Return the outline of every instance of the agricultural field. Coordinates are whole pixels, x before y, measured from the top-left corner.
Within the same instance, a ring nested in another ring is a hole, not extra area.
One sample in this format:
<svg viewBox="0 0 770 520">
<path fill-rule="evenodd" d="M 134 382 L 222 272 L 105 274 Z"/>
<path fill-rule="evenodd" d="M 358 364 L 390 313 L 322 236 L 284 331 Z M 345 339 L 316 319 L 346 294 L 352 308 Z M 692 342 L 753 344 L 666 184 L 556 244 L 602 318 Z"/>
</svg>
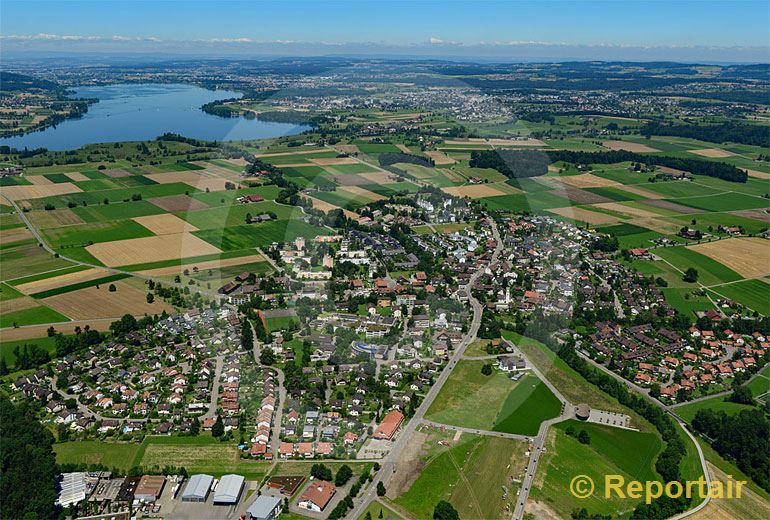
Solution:
<svg viewBox="0 0 770 520">
<path fill-rule="evenodd" d="M 535 435 L 541 422 L 559 415 L 561 408 L 559 401 L 536 376 L 528 374 L 515 383 L 504 373 L 495 369 L 490 377 L 482 374 L 481 369 L 485 362 L 462 360 L 457 365 L 436 399 L 426 413 L 426 418 L 435 422 L 473 428 L 529 435 Z"/>
<path fill-rule="evenodd" d="M 653 481 L 661 479 L 654 469 L 654 460 L 664 446 L 656 433 L 644 433 L 571 420 L 554 425 L 549 431 L 545 447 L 533 485 L 531 497 L 536 503 L 527 506 L 533 513 L 541 507 L 560 517 L 568 517 L 572 512 L 584 507 L 593 514 L 608 514 L 614 517 L 626 517 L 640 501 L 614 497 L 605 499 L 602 486 L 605 475 L 621 475 L 627 480 Z M 576 498 L 569 491 L 570 482 L 577 475 L 586 475 L 596 483 L 597 491 L 591 496 L 582 500 Z M 590 438 L 590 444 L 583 444 L 565 432 L 571 425 L 576 431 L 585 430 Z"/>
<path fill-rule="evenodd" d="M 526 445 L 523 441 L 518 441 L 466 434 L 437 432 L 429 428 L 416 432 L 407 449 L 408 454 L 397 463 L 396 480 L 392 482 L 387 496 L 393 500 L 394 504 L 408 512 L 409 516 L 419 519 L 432 519 L 433 508 L 439 500 L 448 500 L 458 511 L 461 518 L 508 518 L 512 512 L 518 484 L 513 480 L 521 478 L 527 460 L 525 455 Z"/>
</svg>

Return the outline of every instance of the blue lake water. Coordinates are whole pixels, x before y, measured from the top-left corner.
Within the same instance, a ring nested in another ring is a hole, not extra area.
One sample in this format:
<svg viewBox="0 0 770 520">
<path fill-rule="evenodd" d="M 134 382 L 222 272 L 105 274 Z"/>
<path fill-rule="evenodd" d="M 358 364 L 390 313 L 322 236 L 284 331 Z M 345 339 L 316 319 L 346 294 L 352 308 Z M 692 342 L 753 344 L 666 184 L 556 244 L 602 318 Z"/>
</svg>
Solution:
<svg viewBox="0 0 770 520">
<path fill-rule="evenodd" d="M 217 100 L 241 97 L 240 93 L 227 90 L 208 90 L 194 86 L 178 84 L 121 84 L 106 86 L 90 86 L 75 88 L 72 98 L 98 98 L 99 102 L 90 105 L 87 113 L 81 119 L 70 119 L 43 130 L 20 136 L 9 137 L 0 139 L 0 145 L 8 145 L 17 149 L 42 147 L 52 150 L 70 150 L 92 143 L 122 141 L 151 140 L 166 132 L 173 132 L 186 137 L 216 141 L 259 139 L 294 134 L 307 130 L 306 126 L 241 118 L 224 118 L 206 113 L 199 109 L 203 104 Z"/>
</svg>

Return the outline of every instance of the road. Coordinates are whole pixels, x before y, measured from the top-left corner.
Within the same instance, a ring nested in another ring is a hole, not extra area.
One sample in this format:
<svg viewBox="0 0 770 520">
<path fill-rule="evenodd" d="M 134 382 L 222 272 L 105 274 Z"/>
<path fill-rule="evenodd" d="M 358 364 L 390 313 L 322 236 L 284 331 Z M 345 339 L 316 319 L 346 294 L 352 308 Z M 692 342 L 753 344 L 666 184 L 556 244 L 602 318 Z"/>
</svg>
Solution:
<svg viewBox="0 0 770 520">
<path fill-rule="evenodd" d="M 273 454 L 273 460 L 277 462 L 279 459 L 278 452 L 280 444 L 280 435 L 283 412 L 287 397 L 287 393 L 285 385 L 285 373 L 279 368 L 261 364 L 260 360 L 261 350 L 261 344 L 257 338 L 255 329 L 252 321 L 250 319 L 249 323 L 252 330 L 252 336 L 254 339 L 253 354 L 255 363 L 265 369 L 272 370 L 277 373 L 278 401 L 275 405 L 270 444 Z"/>
<path fill-rule="evenodd" d="M 471 276 L 468 283 L 469 301 L 473 310 L 473 318 L 465 336 L 454 352 L 448 363 L 428 392 L 413 416 L 398 435 L 388 455 L 380 462 L 381 468 L 374 476 L 373 480 L 360 497 L 354 501 L 354 507 L 347 517 L 354 520 L 362 516 L 370 503 L 377 499 L 376 490 L 378 483 L 382 482 L 387 488 L 388 482 L 396 470 L 396 462 L 417 428 L 424 420 L 425 414 L 447 380 L 457 364 L 462 358 L 467 347 L 475 340 L 480 326 L 483 307 L 479 301 L 470 294 L 470 289 L 478 278 L 482 275 L 488 265 L 484 264 L 477 269 Z M 492 255 L 490 264 L 496 262 L 502 250 L 502 241 L 496 223 L 489 218 L 496 243 L 496 247 Z"/>
<path fill-rule="evenodd" d="M 530 440 L 529 436 L 495 431 L 476 429 L 434 422 L 424 419 L 423 418 L 422 423 L 432 427 L 446 430 L 457 431 L 478 435 L 487 436 L 517 440 Z"/>
<path fill-rule="evenodd" d="M 208 411 L 200 417 L 201 422 L 205 419 L 216 417 L 217 405 L 218 401 L 221 375 L 224 363 L 224 356 L 220 355 L 215 358 L 216 362 L 216 366 L 213 380 L 213 384 L 211 394 L 211 398 Z"/>
</svg>

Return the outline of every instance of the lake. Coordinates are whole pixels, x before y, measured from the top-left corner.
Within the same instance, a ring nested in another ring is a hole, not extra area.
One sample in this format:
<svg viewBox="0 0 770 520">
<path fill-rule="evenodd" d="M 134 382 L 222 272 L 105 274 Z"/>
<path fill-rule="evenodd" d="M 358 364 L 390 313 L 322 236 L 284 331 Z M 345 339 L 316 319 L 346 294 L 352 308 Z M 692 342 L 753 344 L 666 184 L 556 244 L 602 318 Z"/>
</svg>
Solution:
<svg viewBox="0 0 770 520">
<path fill-rule="evenodd" d="M 87 144 L 103 142 L 151 140 L 166 132 L 176 133 L 187 137 L 208 140 L 244 140 L 276 137 L 299 133 L 310 127 L 301 125 L 260 121 L 256 119 L 234 118 L 224 118 L 208 114 L 200 110 L 201 106 L 212 101 L 241 97 L 241 93 L 227 90 L 209 90 L 190 85 L 176 84 L 120 84 L 107 86 L 88 86 L 75 88 L 72 97 L 77 98 L 98 98 L 99 102 L 90 105 L 88 111 L 82 118 L 63 121 L 55 126 L 24 135 L 0 138 L 0 145 L 7 145 L 18 149 L 43 147 L 52 150 L 71 150 Z"/>
</svg>

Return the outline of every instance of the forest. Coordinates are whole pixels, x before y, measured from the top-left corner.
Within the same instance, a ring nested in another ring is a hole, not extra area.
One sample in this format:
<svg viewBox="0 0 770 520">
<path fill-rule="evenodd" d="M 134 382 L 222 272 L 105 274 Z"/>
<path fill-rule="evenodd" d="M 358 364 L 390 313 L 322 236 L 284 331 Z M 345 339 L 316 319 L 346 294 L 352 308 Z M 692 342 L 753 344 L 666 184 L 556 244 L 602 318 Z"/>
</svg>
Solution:
<svg viewBox="0 0 770 520">
<path fill-rule="evenodd" d="M 731 142 L 757 146 L 770 147 L 770 131 L 767 126 L 761 125 L 743 124 L 732 122 L 705 125 L 679 124 L 664 123 L 652 121 L 645 124 L 640 130 L 641 134 L 648 137 L 652 135 L 685 137 L 704 141 L 720 143 Z"/>
</svg>

